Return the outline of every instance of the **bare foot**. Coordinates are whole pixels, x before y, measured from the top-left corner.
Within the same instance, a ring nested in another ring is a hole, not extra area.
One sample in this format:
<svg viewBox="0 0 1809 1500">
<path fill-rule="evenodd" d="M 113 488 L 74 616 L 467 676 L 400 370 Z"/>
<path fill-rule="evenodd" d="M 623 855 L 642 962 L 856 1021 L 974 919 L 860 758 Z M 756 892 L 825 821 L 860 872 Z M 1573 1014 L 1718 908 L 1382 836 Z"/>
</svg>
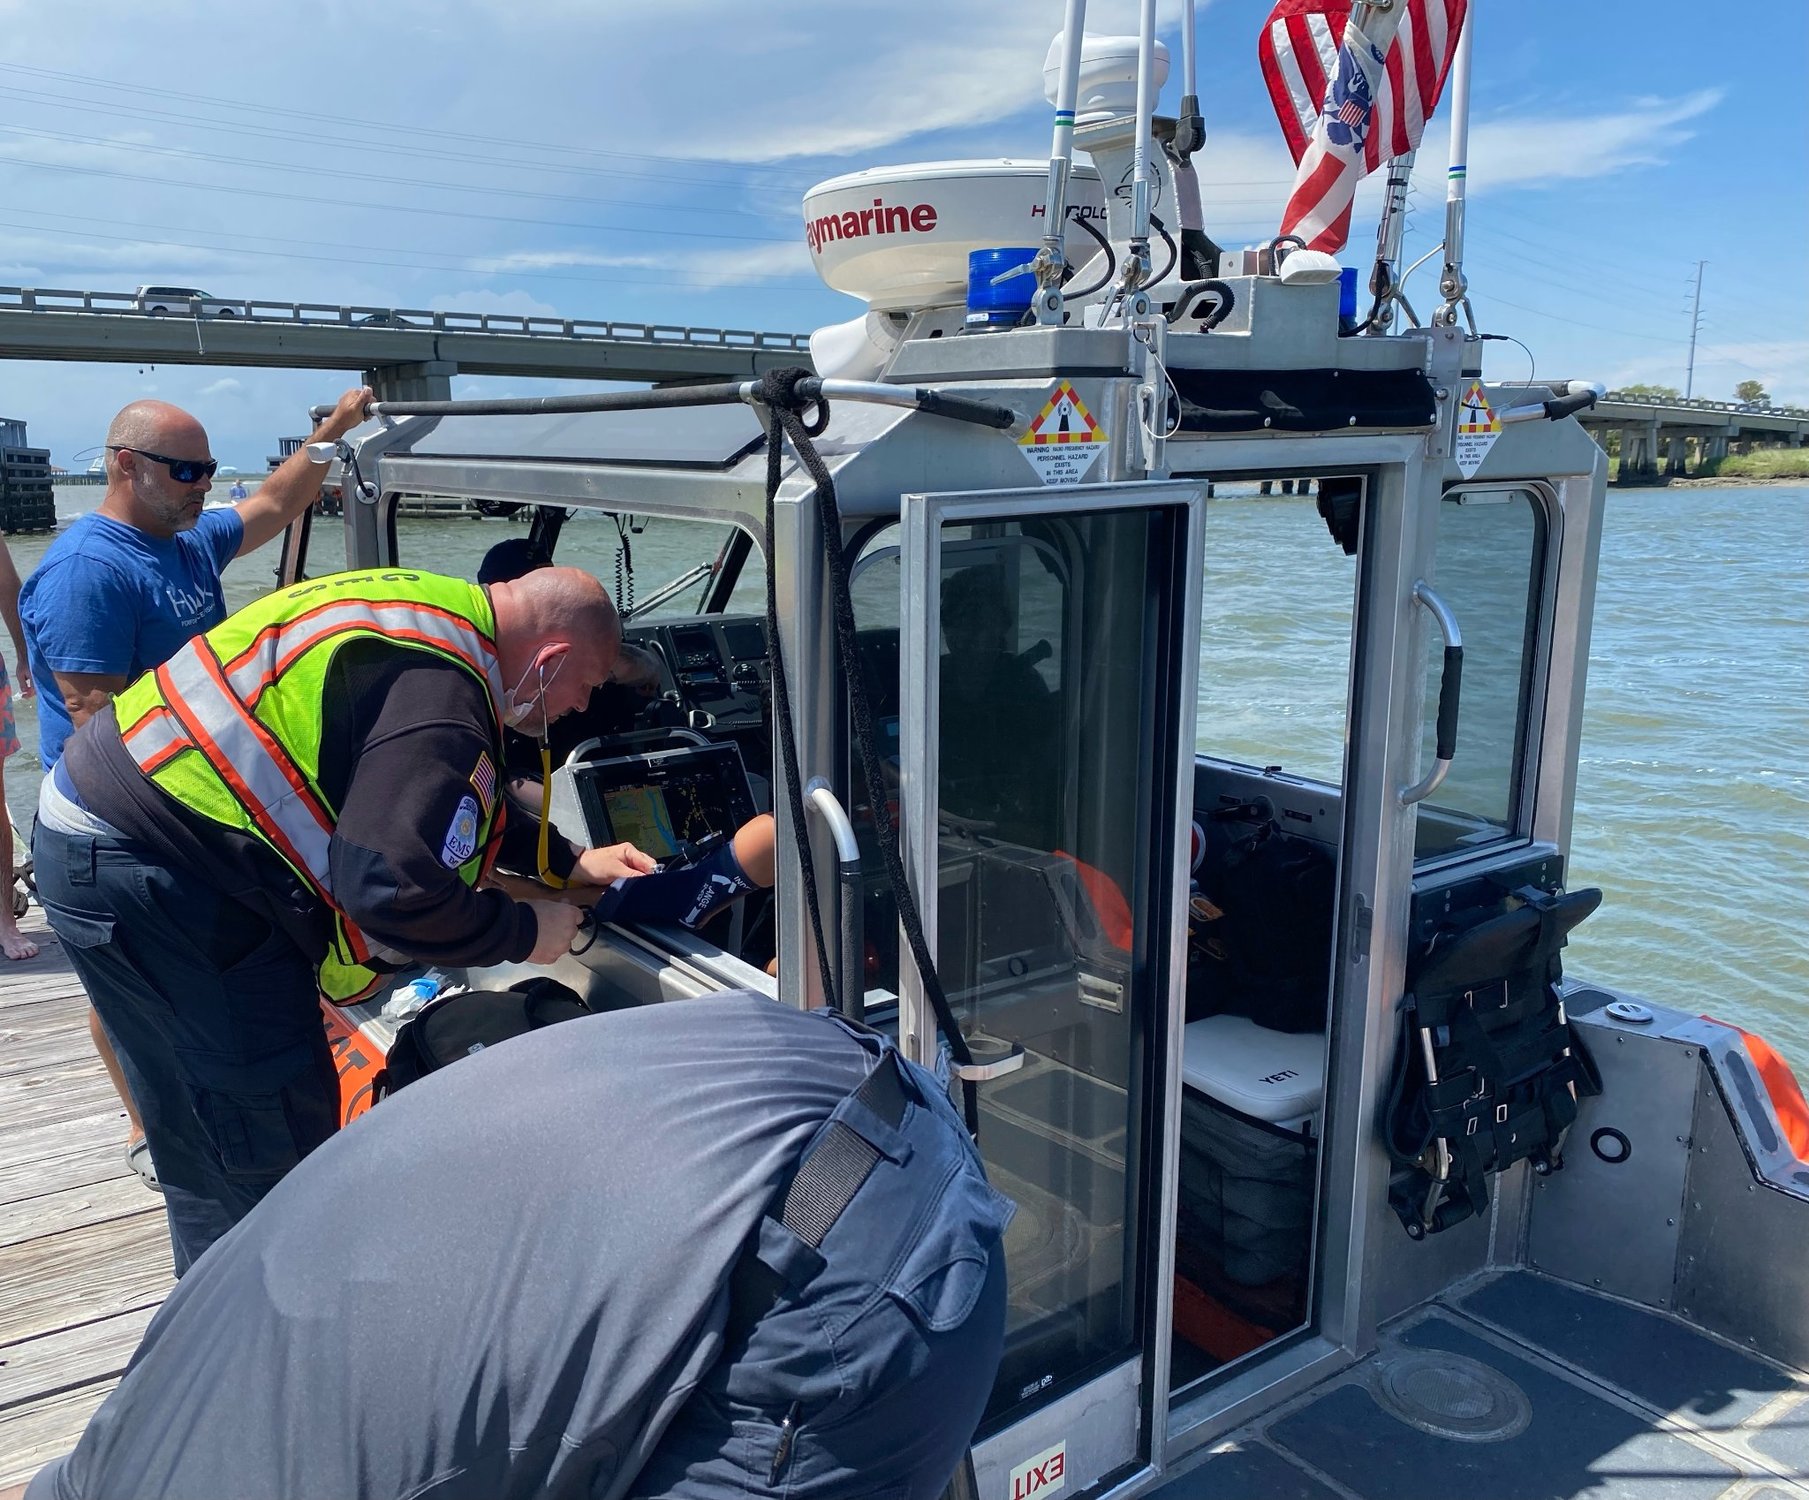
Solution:
<svg viewBox="0 0 1809 1500">
<path fill-rule="evenodd" d="M 0 952 L 6 959 L 19 961 L 28 960 L 37 956 L 40 950 L 35 941 L 23 935 L 16 926 L 9 925 L 0 929 Z"/>
</svg>

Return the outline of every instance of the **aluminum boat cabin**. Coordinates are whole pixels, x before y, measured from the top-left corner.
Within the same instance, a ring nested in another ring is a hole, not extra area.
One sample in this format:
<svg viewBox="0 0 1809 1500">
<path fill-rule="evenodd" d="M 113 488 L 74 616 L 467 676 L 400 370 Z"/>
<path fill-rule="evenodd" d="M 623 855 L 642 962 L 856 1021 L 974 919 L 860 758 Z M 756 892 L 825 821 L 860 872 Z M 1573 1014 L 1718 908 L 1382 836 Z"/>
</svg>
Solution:
<svg viewBox="0 0 1809 1500">
<path fill-rule="evenodd" d="M 1563 937 L 1596 903 L 1566 877 L 1607 461 L 1573 415 L 1590 393 L 1489 380 L 1461 316 L 1389 333 L 1341 328 L 1337 274 L 1274 245 L 1253 263 L 1115 273 L 1085 296 L 1042 270 L 1027 314 L 971 322 L 960 275 L 975 237 L 1035 246 L 1019 221 L 967 234 L 963 202 L 1038 218 L 1043 167 L 1027 190 L 1010 163 L 937 164 L 827 185 L 805 211 L 816 251 L 905 258 L 846 270 L 873 310 L 823 339 L 791 412 L 774 384 L 531 403 L 384 403 L 347 451 L 346 564 L 436 569 L 432 525 L 397 526 L 403 496 L 452 495 L 514 518 L 556 560 L 612 517 L 639 571 L 614 577 L 631 640 L 659 661 L 658 688 L 561 755 L 550 806 L 571 836 L 682 841 L 769 807 L 779 822 L 780 874 L 773 901 L 711 928 L 609 927 L 555 971 L 601 1007 L 669 1003 L 728 987 L 855 1011 L 975 1093 L 979 1146 L 995 1183 L 1014 1198 L 1007 1353 L 972 1458 L 982 1500 L 1052 1495 L 1306 1497 L 1802 1495 L 1809 1462 L 1809 1118 L 1787 1070 L 1755 1037 L 1562 970 Z M 1315 565 L 1280 565 L 1242 539 L 1240 485 L 1310 488 Z M 1143 114 L 1081 126 L 1104 179 L 1172 124 Z M 1059 244 L 1068 256 L 1136 263 L 1138 205 L 1111 199 L 1098 250 Z M 1263 667 L 1277 619 L 1316 641 L 1317 680 Z M 347 1057 L 382 1046 L 387 1028 L 374 1002 L 346 1018 Z M 798 796 L 790 795 L 773 664 L 783 664 Z M 306 521 L 288 539 L 286 578 L 309 573 Z M 905 886 L 890 880 L 881 831 L 896 820 Z M 1052 222 L 1099 200 L 1079 172 Z M 768 440 L 783 428 L 769 525 Z M 917 923 L 936 977 L 912 956 Z"/>
</svg>

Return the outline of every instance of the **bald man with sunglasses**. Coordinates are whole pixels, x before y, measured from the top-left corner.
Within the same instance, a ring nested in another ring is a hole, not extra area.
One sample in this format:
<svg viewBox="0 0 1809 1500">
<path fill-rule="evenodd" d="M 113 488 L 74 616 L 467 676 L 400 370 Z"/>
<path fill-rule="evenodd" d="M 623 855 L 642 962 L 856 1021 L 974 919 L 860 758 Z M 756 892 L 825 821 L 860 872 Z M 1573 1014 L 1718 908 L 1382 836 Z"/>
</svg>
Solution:
<svg viewBox="0 0 1809 1500">
<path fill-rule="evenodd" d="M 106 490 L 99 507 L 62 531 L 22 590 L 19 601 L 31 676 L 39 686 L 39 755 L 47 774 L 60 758 L 65 740 L 136 677 L 165 663 L 188 639 L 220 623 L 227 613 L 221 576 L 227 564 L 272 540 L 314 501 L 326 468 L 299 449 L 265 480 L 255 494 L 231 507 L 203 509 L 218 465 L 201 422 L 170 403 L 141 399 L 118 411 L 106 431 Z M 158 1186 L 138 1116 L 99 1018 L 90 1012 L 90 1031 L 128 1114 L 128 1160 L 148 1185 Z M 359 424 L 373 393 L 362 387 L 346 392 L 309 442 L 333 442 Z"/>
</svg>

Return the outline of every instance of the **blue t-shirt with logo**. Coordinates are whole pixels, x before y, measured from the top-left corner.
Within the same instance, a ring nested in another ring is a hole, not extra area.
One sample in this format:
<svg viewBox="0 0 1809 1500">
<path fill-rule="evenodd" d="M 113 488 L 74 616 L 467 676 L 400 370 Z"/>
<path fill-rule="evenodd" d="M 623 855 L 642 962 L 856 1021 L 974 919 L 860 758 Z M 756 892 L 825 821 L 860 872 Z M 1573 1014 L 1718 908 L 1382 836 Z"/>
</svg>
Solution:
<svg viewBox="0 0 1809 1500">
<path fill-rule="evenodd" d="M 99 513 L 83 516 L 58 537 L 21 591 L 20 608 L 34 680 L 39 684 L 40 759 L 47 770 L 55 764 L 74 725 L 53 680 L 53 672 L 122 675 L 129 681 L 162 664 L 189 639 L 226 618 L 220 574 L 240 549 L 244 526 L 235 508 L 205 510 L 194 528 L 169 538 L 157 537 Z"/>
</svg>

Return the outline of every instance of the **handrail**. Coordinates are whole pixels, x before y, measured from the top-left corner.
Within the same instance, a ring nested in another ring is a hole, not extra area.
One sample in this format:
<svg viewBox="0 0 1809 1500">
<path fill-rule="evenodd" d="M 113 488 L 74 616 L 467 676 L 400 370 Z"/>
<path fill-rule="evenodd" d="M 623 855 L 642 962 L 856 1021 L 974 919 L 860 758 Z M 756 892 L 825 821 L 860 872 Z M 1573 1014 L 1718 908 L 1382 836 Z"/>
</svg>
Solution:
<svg viewBox="0 0 1809 1500">
<path fill-rule="evenodd" d="M 566 339 L 600 338 L 664 344 L 808 351 L 808 333 L 632 323 L 542 315 L 517 315 L 429 309 L 209 297 L 190 300 L 186 310 L 166 315 L 175 320 L 195 319 L 203 306 L 226 310 L 207 315 L 209 321 L 351 326 L 365 333 L 451 332 Z M 61 288 L 0 286 L 0 310 L 75 312 L 109 317 L 147 316 L 137 294 Z"/>
</svg>

